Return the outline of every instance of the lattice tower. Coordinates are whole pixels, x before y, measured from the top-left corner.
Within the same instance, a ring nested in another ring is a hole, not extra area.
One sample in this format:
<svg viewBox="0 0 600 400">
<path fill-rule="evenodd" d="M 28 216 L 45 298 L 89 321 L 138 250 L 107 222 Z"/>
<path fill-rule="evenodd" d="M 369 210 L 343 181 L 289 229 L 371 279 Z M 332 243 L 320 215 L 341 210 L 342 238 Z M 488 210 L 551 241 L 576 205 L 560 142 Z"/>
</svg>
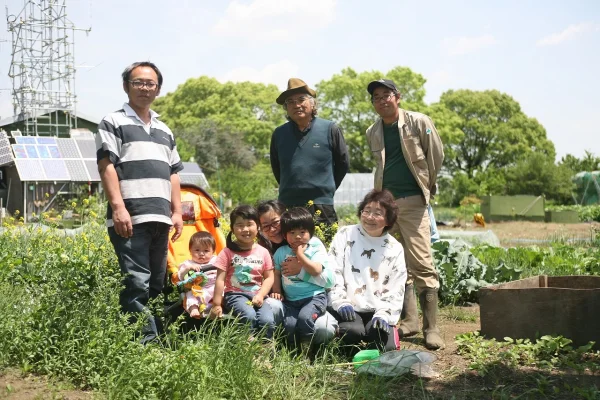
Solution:
<svg viewBox="0 0 600 400">
<path fill-rule="evenodd" d="M 22 9 L 18 14 L 11 14 L 7 8 L 8 31 L 12 34 L 12 58 L 9 75 L 12 81 L 12 90 L 14 114 L 24 121 L 24 134 L 58 136 L 59 131 L 67 131 L 71 128 L 77 128 L 77 120 L 74 116 L 76 109 L 74 47 L 74 33 L 78 30 L 87 32 L 91 29 L 78 29 L 67 17 L 66 0 L 24 0 Z"/>
</svg>

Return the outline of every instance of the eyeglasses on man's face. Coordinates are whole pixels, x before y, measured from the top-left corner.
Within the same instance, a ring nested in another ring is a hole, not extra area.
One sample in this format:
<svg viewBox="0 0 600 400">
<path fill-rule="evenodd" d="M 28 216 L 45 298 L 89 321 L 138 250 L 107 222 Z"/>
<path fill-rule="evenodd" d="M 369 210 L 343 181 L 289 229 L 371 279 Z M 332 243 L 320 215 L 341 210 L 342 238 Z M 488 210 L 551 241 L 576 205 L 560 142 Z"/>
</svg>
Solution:
<svg viewBox="0 0 600 400">
<path fill-rule="evenodd" d="M 309 98 L 309 97 L 304 96 L 293 99 L 291 98 L 286 99 L 284 102 L 286 106 L 295 105 L 300 105 L 305 103 Z"/>
<path fill-rule="evenodd" d="M 261 226 L 262 230 L 265 231 L 270 231 L 271 229 L 275 229 L 279 228 L 280 224 L 280 220 L 275 220 L 269 224 L 265 224 Z"/>
<path fill-rule="evenodd" d="M 363 209 L 361 213 L 362 216 L 367 217 L 372 217 L 376 219 L 379 219 L 384 218 L 385 214 L 379 211 L 375 211 L 364 209 Z"/>
<path fill-rule="evenodd" d="M 381 96 L 378 96 L 372 97 L 372 102 L 373 104 L 378 103 L 382 101 L 386 102 L 388 101 L 396 95 L 393 93 L 388 93 Z"/>
<path fill-rule="evenodd" d="M 134 89 L 141 89 L 145 87 L 149 90 L 155 90 L 158 86 L 158 84 L 154 82 L 150 81 L 141 81 L 136 80 L 132 81 L 128 81 Z"/>
</svg>

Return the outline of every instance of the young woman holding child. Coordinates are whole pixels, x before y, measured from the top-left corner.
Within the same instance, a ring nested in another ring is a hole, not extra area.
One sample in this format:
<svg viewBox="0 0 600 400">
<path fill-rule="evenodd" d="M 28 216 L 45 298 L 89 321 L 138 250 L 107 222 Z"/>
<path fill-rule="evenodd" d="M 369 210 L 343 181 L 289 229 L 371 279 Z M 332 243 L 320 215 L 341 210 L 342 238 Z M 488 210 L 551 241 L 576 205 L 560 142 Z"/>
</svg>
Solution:
<svg viewBox="0 0 600 400">
<path fill-rule="evenodd" d="M 313 218 L 307 209 L 298 207 L 285 212 L 281 216 L 281 235 L 286 238 L 287 245 L 281 247 L 274 253 L 275 275 L 272 297 L 282 301 L 284 306 L 284 328 L 291 346 L 305 344 L 309 344 L 313 338 L 315 323 L 317 319 L 325 314 L 327 305 L 327 296 L 325 290 L 333 286 L 334 280 L 331 263 L 324 244 L 314 234 L 315 227 Z M 282 263 L 291 258 L 296 258 L 302 267 L 297 275 L 287 276 L 281 276 Z"/>
<path fill-rule="evenodd" d="M 386 231 L 394 225 L 397 214 L 397 206 L 391 193 L 386 190 L 381 191 L 373 190 L 367 194 L 358 207 L 359 224 L 340 228 L 333 239 L 329 253 L 335 260 L 334 270 L 336 282 L 330 293 L 330 311 L 339 322 L 339 333 L 342 338 L 342 342 L 348 345 L 355 345 L 363 341 L 384 351 L 399 349 L 399 339 L 396 327 L 402 310 L 405 284 L 407 277 L 403 248 L 397 240 Z"/>
<path fill-rule="evenodd" d="M 258 203 L 257 210 L 263 235 L 269 240 L 272 253 L 276 253 L 278 248 L 288 245 L 282 232 L 281 222 L 282 216 L 286 209 L 284 204 L 276 200 L 269 200 Z M 328 342 L 334 338 L 337 332 L 338 324 L 334 317 L 327 311 L 314 321 L 314 330 L 312 341 L 313 345 L 320 345 Z M 302 265 L 298 258 L 292 255 L 281 262 L 279 272 L 283 278 L 296 276 L 302 272 Z M 284 311 L 283 304 L 275 299 L 270 299 L 269 302 L 272 307 L 276 324 L 284 324 Z"/>
</svg>

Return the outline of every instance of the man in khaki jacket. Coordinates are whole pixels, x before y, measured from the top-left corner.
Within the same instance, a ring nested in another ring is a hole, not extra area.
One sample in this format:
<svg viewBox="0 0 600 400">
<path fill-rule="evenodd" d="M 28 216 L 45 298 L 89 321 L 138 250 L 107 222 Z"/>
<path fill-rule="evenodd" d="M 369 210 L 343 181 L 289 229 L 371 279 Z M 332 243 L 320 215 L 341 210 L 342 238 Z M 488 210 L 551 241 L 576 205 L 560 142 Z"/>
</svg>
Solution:
<svg viewBox="0 0 600 400">
<path fill-rule="evenodd" d="M 399 209 L 398 217 L 391 233 L 400 233 L 400 240 L 405 250 L 405 255 L 409 276 L 405 292 L 402 321 L 398 332 L 403 336 L 412 336 L 418 332 L 418 316 L 414 285 L 416 287 L 423 314 L 423 331 L 426 347 L 430 349 L 444 348 L 444 343 L 436 326 L 439 282 L 432 258 L 430 236 L 430 221 L 427 208 L 431 197 L 436 192 L 436 180 L 444 158 L 442 142 L 431 119 L 423 114 L 404 110 L 400 107 L 400 95 L 394 81 L 383 79 L 369 83 L 368 89 L 374 108 L 381 118 L 366 130 L 368 144 L 376 161 L 375 180 L 374 185 L 376 189 L 387 189 L 395 196 Z"/>
</svg>

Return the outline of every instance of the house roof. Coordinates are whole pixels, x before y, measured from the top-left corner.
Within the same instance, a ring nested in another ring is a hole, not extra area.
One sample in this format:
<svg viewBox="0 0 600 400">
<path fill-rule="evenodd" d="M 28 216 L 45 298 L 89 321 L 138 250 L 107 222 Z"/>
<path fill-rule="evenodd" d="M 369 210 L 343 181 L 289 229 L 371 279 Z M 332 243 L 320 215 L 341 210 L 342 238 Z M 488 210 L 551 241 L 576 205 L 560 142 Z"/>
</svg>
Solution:
<svg viewBox="0 0 600 400">
<path fill-rule="evenodd" d="M 19 122 L 23 121 L 28 118 L 34 117 L 39 117 L 47 114 L 50 112 L 44 112 L 38 111 L 32 115 L 30 114 L 26 116 L 22 114 L 15 116 L 8 117 L 0 120 L 0 127 L 10 125 Z M 78 111 L 72 113 L 76 117 L 90 122 L 96 124 L 100 123 L 100 119 L 91 116 L 87 114 Z M 63 111 L 62 109 L 58 111 Z"/>
</svg>

